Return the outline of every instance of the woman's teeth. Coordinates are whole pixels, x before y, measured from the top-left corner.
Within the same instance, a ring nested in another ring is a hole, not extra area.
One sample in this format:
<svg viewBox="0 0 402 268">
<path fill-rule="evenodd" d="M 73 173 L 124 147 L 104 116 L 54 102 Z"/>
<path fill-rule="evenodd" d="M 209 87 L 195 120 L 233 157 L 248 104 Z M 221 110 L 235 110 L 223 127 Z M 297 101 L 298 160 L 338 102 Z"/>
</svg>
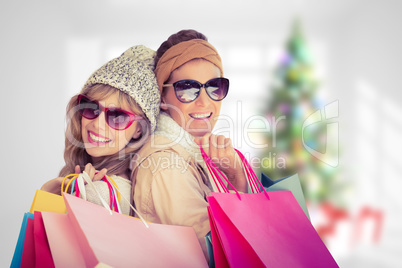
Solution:
<svg viewBox="0 0 402 268">
<path fill-rule="evenodd" d="M 109 139 L 105 139 L 97 136 L 90 132 L 89 135 L 92 140 L 96 142 L 100 142 L 105 143 L 112 141 Z"/>
<path fill-rule="evenodd" d="M 191 117 L 195 119 L 203 119 L 208 118 L 210 117 L 212 113 L 210 112 L 211 113 L 197 114 L 190 114 L 190 118 Z"/>
</svg>

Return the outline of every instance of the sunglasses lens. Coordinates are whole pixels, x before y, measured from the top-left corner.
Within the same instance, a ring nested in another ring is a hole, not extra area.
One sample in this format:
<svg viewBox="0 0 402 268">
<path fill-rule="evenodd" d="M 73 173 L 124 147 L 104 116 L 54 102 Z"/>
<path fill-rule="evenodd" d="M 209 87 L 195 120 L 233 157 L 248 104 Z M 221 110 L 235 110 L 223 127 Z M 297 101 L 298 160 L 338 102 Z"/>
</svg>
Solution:
<svg viewBox="0 0 402 268">
<path fill-rule="evenodd" d="M 211 99 L 218 101 L 223 100 L 226 96 L 228 92 L 229 86 L 229 80 L 225 78 L 217 78 L 211 80 L 207 82 L 205 86 L 207 92 Z"/>
<path fill-rule="evenodd" d="M 190 80 L 183 80 L 175 83 L 174 82 L 174 86 L 177 98 L 182 102 L 186 102 L 184 103 L 190 102 L 196 99 L 199 95 L 201 86 L 198 82 Z"/>
<path fill-rule="evenodd" d="M 126 113 L 125 112 L 120 110 L 115 110 L 111 109 L 106 112 L 106 120 L 109 126 L 115 129 L 120 130 L 125 129 L 128 125 L 130 122 L 130 116 Z"/>
<path fill-rule="evenodd" d="M 105 113 L 105 119 L 107 124 L 112 128 L 118 130 L 123 130 L 129 127 L 134 120 L 139 120 L 143 117 L 135 115 L 118 108 L 104 108 L 96 101 L 91 100 L 87 97 L 83 95 L 79 95 L 78 100 L 78 105 L 80 114 L 85 118 L 91 120 L 97 118 L 103 110 Z"/>
<path fill-rule="evenodd" d="M 93 119 L 100 115 L 100 109 L 99 104 L 83 96 L 81 96 L 79 100 L 79 111 L 82 116 L 88 119 Z"/>
</svg>

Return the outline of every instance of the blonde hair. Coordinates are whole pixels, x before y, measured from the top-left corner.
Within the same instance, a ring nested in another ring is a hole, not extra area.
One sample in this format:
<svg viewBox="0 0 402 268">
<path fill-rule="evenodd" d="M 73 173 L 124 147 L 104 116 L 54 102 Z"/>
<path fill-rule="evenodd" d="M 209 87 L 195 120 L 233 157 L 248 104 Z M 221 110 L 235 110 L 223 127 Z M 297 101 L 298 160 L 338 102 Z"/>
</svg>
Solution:
<svg viewBox="0 0 402 268">
<path fill-rule="evenodd" d="M 67 126 L 65 136 L 65 148 L 64 155 L 65 165 L 60 171 L 59 176 L 63 177 L 67 175 L 75 172 L 75 166 L 79 165 L 82 171 L 87 163 L 92 163 L 96 170 L 100 170 L 104 168 L 108 168 L 108 174 L 129 174 L 129 168 L 131 156 L 143 146 L 149 137 L 151 126 L 149 121 L 142 110 L 133 98 L 127 94 L 109 85 L 101 84 L 96 84 L 84 89 L 81 93 L 93 99 L 101 99 L 106 98 L 115 93 L 118 93 L 118 98 L 120 103 L 124 102 L 128 104 L 134 113 L 140 115 L 145 119 L 137 121 L 141 127 L 141 134 L 139 138 L 131 140 L 126 147 L 115 154 L 104 156 L 101 161 L 93 162 L 91 157 L 86 151 L 83 143 L 81 121 L 82 117 L 78 111 L 77 102 L 78 95 L 73 96 L 67 106 Z"/>
</svg>

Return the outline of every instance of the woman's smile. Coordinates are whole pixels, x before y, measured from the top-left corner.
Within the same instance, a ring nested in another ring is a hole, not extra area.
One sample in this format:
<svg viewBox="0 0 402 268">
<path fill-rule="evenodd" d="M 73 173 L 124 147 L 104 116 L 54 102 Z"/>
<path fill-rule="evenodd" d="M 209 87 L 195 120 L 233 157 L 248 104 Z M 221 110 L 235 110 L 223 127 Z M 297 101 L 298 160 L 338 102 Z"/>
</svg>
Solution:
<svg viewBox="0 0 402 268">
<path fill-rule="evenodd" d="M 195 137 L 200 137 L 211 132 L 216 123 L 218 117 L 220 113 L 221 105 L 221 101 L 216 101 L 211 99 L 204 88 L 200 92 L 199 96 L 194 101 L 187 103 L 183 103 L 177 99 L 175 91 L 173 87 L 165 89 L 162 99 L 162 104 L 161 108 L 170 114 L 170 115 L 181 127 Z M 220 69 L 210 62 L 209 61 L 196 59 L 188 62 L 184 64 L 172 72 L 170 78 L 171 79 L 165 83 L 173 83 L 177 81 L 189 79 L 199 81 L 201 83 L 205 83 L 210 80 L 221 76 Z"/>
<path fill-rule="evenodd" d="M 141 128 L 137 121 L 133 122 L 127 129 L 119 130 L 114 129 L 108 125 L 105 119 L 105 112 L 102 111 L 95 119 L 87 119 L 83 116 L 81 120 L 82 133 L 82 137 L 86 151 L 92 157 L 101 157 L 115 154 L 121 150 L 129 143 L 131 139 L 139 136 Z M 119 102 L 119 96 L 117 92 L 97 101 L 106 107 L 116 107 L 127 111 L 133 113 L 128 104 Z"/>
<path fill-rule="evenodd" d="M 96 145 L 97 146 L 99 145 L 108 143 L 112 141 L 112 140 L 95 133 L 91 131 L 88 131 L 88 141 L 92 144 Z"/>
<path fill-rule="evenodd" d="M 194 119 L 199 119 L 197 120 L 204 119 L 209 119 L 211 117 L 212 113 L 213 112 L 208 112 L 210 113 L 191 113 L 188 115 Z"/>
</svg>

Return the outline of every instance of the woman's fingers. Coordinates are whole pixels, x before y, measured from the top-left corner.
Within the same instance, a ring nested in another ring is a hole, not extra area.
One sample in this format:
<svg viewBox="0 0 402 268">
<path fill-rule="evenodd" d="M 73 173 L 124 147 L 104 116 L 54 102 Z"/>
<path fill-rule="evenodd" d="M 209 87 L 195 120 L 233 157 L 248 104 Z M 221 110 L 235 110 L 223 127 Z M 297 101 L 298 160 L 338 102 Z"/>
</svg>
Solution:
<svg viewBox="0 0 402 268">
<path fill-rule="evenodd" d="M 232 145 L 231 139 L 226 137 L 222 135 L 215 135 L 210 133 L 205 135 L 201 138 L 197 138 L 194 140 L 197 144 L 202 146 L 203 149 L 208 156 L 214 163 L 222 168 L 233 168 L 235 160 L 235 152 Z"/>
<path fill-rule="evenodd" d="M 219 156 L 218 140 L 218 136 L 216 135 L 211 135 L 207 138 L 209 139 L 208 144 L 209 151 L 209 155 L 212 161 L 216 164 L 218 164 L 220 159 Z"/>
<path fill-rule="evenodd" d="M 202 145 L 202 138 L 195 138 L 194 141 L 197 145 Z"/>
<path fill-rule="evenodd" d="M 216 140 L 217 146 L 216 144 L 217 152 L 217 156 L 220 160 L 221 159 L 225 157 L 226 157 L 226 149 L 227 143 L 226 145 L 225 140 L 226 138 L 222 135 L 218 135 L 220 136 L 216 136 Z"/>
<path fill-rule="evenodd" d="M 93 177 L 94 178 L 96 171 L 94 167 L 93 167 L 91 163 L 89 163 L 85 166 L 85 170 L 84 171 L 88 174 L 92 181 Z"/>
<path fill-rule="evenodd" d="M 79 165 L 76 165 L 75 168 L 75 174 L 77 174 L 81 173 L 81 169 Z"/>
<path fill-rule="evenodd" d="M 84 170 L 89 176 L 92 181 L 98 181 L 102 179 L 107 173 L 107 169 L 105 168 L 101 169 L 103 170 L 98 171 L 93 167 L 91 163 L 89 163 L 85 166 L 85 170 Z"/>
<path fill-rule="evenodd" d="M 243 192 L 247 192 L 247 182 L 246 177 L 243 171 L 241 160 L 237 155 L 235 151 L 230 138 L 226 138 L 222 135 L 207 134 L 200 138 L 196 138 L 194 141 L 203 148 L 204 151 L 217 167 L 223 171 L 229 180 L 237 190 Z"/>
<path fill-rule="evenodd" d="M 209 139 L 211 135 L 210 133 L 209 133 L 200 138 L 195 139 L 195 140 L 199 146 L 200 145 L 201 147 L 204 151 L 206 155 L 210 158 L 211 158 L 210 147 L 210 143 Z"/>
<path fill-rule="evenodd" d="M 84 171 L 89 175 L 90 171 L 92 165 L 89 163 L 85 165 Z"/>
<path fill-rule="evenodd" d="M 103 168 L 103 169 L 96 173 L 92 180 L 94 181 L 98 181 L 102 179 L 106 174 L 107 173 L 107 169 L 105 168 Z"/>
</svg>

